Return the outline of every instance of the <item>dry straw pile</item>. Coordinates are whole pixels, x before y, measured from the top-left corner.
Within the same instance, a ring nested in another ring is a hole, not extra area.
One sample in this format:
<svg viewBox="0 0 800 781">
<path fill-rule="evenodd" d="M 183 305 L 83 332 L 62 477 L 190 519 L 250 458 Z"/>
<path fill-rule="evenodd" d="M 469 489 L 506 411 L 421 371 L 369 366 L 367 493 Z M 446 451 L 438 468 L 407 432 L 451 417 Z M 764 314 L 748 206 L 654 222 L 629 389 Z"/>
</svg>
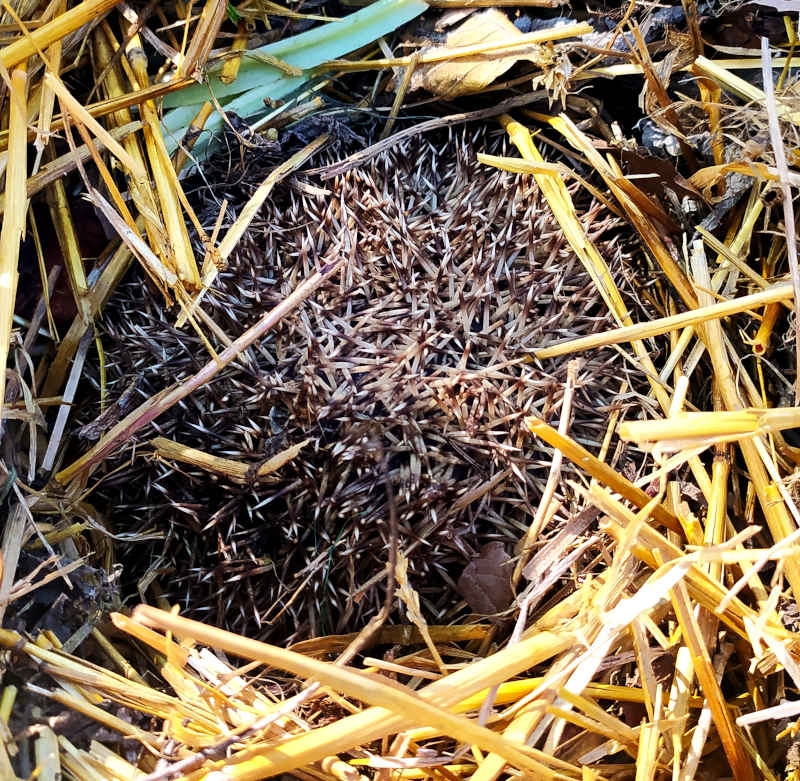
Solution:
<svg viewBox="0 0 800 781">
<path fill-rule="evenodd" d="M 797 507 L 798 271 L 795 216 L 797 106 L 792 79 L 798 28 L 782 3 L 723 10 L 693 2 L 662 10 L 634 2 L 605 19 L 583 8 L 560 22 L 549 0 L 502 2 L 384 0 L 356 10 L 333 3 L 125 3 L 115 0 L 2 3 L 0 54 L 3 190 L 0 259 L 3 538 L 0 583 L 0 777 L 139 781 L 257 779 L 284 774 L 301 779 L 644 779 L 793 778 L 800 762 L 791 743 L 800 706 L 800 514 Z"/>
</svg>

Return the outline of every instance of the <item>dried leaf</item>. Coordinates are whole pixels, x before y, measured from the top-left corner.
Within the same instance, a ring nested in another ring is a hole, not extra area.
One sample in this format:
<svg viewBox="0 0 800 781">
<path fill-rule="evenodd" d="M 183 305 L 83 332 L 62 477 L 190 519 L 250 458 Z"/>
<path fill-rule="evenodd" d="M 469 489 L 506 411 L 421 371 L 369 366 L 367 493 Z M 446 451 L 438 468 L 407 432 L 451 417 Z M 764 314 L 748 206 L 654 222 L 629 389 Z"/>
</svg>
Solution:
<svg viewBox="0 0 800 781">
<path fill-rule="evenodd" d="M 98 440 L 106 430 L 117 423 L 119 419 L 128 413 L 134 404 L 140 376 L 138 374 L 128 385 L 116 401 L 89 423 L 79 428 L 76 433 L 79 438 L 94 441 Z"/>
<path fill-rule="evenodd" d="M 438 62 L 416 68 L 411 80 L 410 90 L 423 88 L 435 94 L 450 97 L 482 89 L 507 71 L 520 59 L 526 59 L 541 65 L 549 64 L 551 57 L 545 48 L 533 45 L 523 49 L 517 49 L 508 56 L 491 52 L 486 54 Z M 495 44 L 502 42 L 512 43 L 525 36 L 502 12 L 491 8 L 485 12 L 473 15 L 447 36 L 444 46 L 432 47 L 422 50 L 423 54 L 446 54 L 449 50 L 467 46 Z"/>
<path fill-rule="evenodd" d="M 626 168 L 626 173 L 637 177 L 637 184 L 641 190 L 651 195 L 661 195 L 665 189 L 672 190 L 679 199 L 687 197 L 693 200 L 700 201 L 705 200 L 704 196 L 694 185 L 679 174 L 670 161 L 645 153 L 641 148 L 637 150 L 622 150 L 621 158 Z"/>
<path fill-rule="evenodd" d="M 485 615 L 492 615 L 502 612 L 509 607 L 513 598 L 510 581 L 512 569 L 511 559 L 506 553 L 502 542 L 494 541 L 483 546 L 477 558 L 467 565 L 457 583 L 458 591 L 474 612 Z"/>
</svg>

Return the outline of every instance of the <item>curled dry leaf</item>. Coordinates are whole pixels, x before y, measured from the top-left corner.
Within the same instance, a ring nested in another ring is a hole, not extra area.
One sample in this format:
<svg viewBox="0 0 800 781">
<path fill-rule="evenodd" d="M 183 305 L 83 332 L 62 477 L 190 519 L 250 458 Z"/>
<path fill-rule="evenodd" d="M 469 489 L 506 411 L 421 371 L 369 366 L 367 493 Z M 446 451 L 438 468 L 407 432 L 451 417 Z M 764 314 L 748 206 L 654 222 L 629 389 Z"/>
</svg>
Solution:
<svg viewBox="0 0 800 781">
<path fill-rule="evenodd" d="M 674 165 L 668 160 L 643 152 L 640 147 L 638 150 L 627 149 L 621 150 L 620 157 L 625 166 L 626 174 L 636 176 L 638 188 L 651 195 L 661 195 L 666 190 L 671 190 L 679 199 L 688 198 L 698 201 L 706 200 L 700 190 L 678 173 Z"/>
<path fill-rule="evenodd" d="M 510 558 L 506 553 L 502 542 L 494 541 L 483 546 L 478 556 L 466 566 L 457 584 L 459 594 L 464 598 L 475 613 L 486 615 L 492 615 L 502 612 L 508 608 L 513 598 L 510 579 L 513 567 Z"/>
<path fill-rule="evenodd" d="M 437 95 L 452 97 L 479 90 L 488 85 L 508 70 L 519 60 L 529 60 L 542 66 L 549 64 L 551 59 L 550 50 L 542 46 L 532 45 L 523 48 L 511 49 L 512 53 L 504 56 L 501 52 L 489 52 L 485 54 L 437 62 L 418 67 L 412 76 L 410 90 L 423 88 Z M 495 9 L 490 9 L 484 12 L 473 15 L 446 37 L 445 45 L 422 49 L 423 54 L 446 54 L 448 50 L 468 46 L 496 44 L 506 42 L 510 44 L 524 36 L 503 13 Z"/>
<path fill-rule="evenodd" d="M 94 441 L 98 440 L 104 432 L 114 425 L 131 410 L 135 402 L 140 375 L 130 381 L 117 400 L 107 408 L 89 423 L 77 429 L 76 433 L 79 438 Z"/>
</svg>

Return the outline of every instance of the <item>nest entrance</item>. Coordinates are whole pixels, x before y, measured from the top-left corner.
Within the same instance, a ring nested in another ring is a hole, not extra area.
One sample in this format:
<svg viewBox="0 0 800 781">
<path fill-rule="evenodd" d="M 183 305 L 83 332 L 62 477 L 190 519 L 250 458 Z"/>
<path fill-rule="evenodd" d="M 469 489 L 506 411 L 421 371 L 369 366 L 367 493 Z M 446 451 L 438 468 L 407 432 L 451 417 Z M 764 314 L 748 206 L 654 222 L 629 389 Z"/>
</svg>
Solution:
<svg viewBox="0 0 800 781">
<path fill-rule="evenodd" d="M 132 527 L 168 529 L 166 542 L 133 544 L 125 553 L 127 583 L 154 583 L 168 599 L 201 618 L 252 636 L 291 639 L 358 628 L 380 607 L 379 581 L 386 565 L 385 498 L 380 456 L 386 453 L 392 487 L 397 496 L 401 547 L 410 559 L 410 576 L 432 620 L 442 624 L 469 610 L 455 592 L 455 582 L 472 555 L 487 541 L 501 541 L 510 555 L 535 512 L 552 456 L 522 431 L 522 417 L 533 413 L 557 421 L 567 360 L 538 365 L 529 358 L 544 336 L 571 336 L 604 330 L 610 323 L 594 286 L 571 250 L 534 182 L 478 164 L 476 151 L 503 152 L 504 140 L 481 125 L 414 138 L 362 168 L 324 182 L 311 177 L 282 185 L 245 237 L 206 308 L 219 326 L 234 337 L 286 294 L 319 263 L 342 253 L 349 258 L 342 272 L 242 360 L 155 422 L 160 434 L 220 456 L 256 463 L 310 436 L 314 440 L 270 482 L 237 486 L 196 469 L 146 458 L 141 444 L 133 464 L 100 483 L 95 501 L 130 519 Z M 134 295 L 139 278 L 123 285 L 105 313 L 103 341 L 111 378 L 120 390 L 145 366 L 138 390 L 148 395 L 194 370 L 206 359 L 198 339 L 170 328 L 155 296 Z M 612 351 L 596 351 L 580 368 L 572 431 L 587 447 L 599 447 L 619 383 L 598 380 L 618 371 Z M 612 218 L 599 215 L 589 229 L 618 272 L 622 266 L 621 234 Z M 214 197 L 237 191 L 215 181 Z M 212 223 L 219 206 L 209 201 L 204 211 Z M 131 456 L 128 451 L 108 466 L 110 472 Z M 560 517 L 574 510 L 568 496 Z"/>
</svg>

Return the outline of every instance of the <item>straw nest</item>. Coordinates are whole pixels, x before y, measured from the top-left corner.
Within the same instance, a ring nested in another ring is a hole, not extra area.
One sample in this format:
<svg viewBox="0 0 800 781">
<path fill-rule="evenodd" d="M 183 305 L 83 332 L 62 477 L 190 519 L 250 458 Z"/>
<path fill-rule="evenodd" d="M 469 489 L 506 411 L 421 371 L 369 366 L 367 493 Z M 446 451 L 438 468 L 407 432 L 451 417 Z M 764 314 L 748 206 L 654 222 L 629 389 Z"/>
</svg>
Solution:
<svg viewBox="0 0 800 781">
<path fill-rule="evenodd" d="M 133 22 L 160 56 L 152 63 L 129 25 L 102 18 L 114 0 L 83 0 L 65 14 L 39 20 L 0 51 L 8 82 L 4 216 L 0 240 L 0 356 L 15 366 L 2 374 L 4 491 L 11 497 L 2 543 L 0 777 L 214 781 L 279 776 L 340 781 L 522 777 L 577 781 L 798 777 L 798 750 L 784 751 L 799 726 L 800 665 L 797 465 L 789 432 L 800 424 L 800 407 L 781 406 L 797 377 L 799 271 L 792 187 L 799 184 L 794 140 L 800 120 L 788 80 L 798 34 L 778 13 L 769 15 L 782 64 L 761 40 L 762 88 L 736 74 L 755 28 L 750 16 L 740 42 L 721 39 L 691 0 L 654 22 L 631 5 L 613 32 L 580 21 L 524 33 L 498 9 L 463 19 L 435 45 L 395 59 L 379 47 L 337 57 L 376 40 L 405 52 L 408 38 L 390 31 L 428 10 L 414 0 L 370 4 L 351 27 L 313 17 L 315 47 L 295 36 L 240 59 L 251 32 L 273 26 L 249 3 L 149 4 Z M 17 268 L 29 199 L 46 188 L 77 315 L 57 346 L 46 300 L 37 303 L 23 337 L 12 330 Z M 60 180 L 81 154 L 83 190 L 119 236 L 89 272 L 75 232 L 83 227 Z M 228 134 L 229 153 L 181 185 L 178 174 L 189 159 L 175 137 L 205 126 L 193 153 L 206 160 L 210 132 L 226 126 L 195 77 L 205 72 L 243 138 Z M 88 21 L 90 65 L 108 102 L 84 106 L 59 77 L 74 73 L 67 46 Z M 278 95 L 295 97 L 269 107 L 271 132 L 327 105 L 327 116 L 294 125 L 280 147 L 236 121 Z M 647 114 L 641 149 L 583 88 L 590 80 L 628 120 Z M 411 119 L 409 94 L 421 81 L 440 98 L 430 120 Z M 635 81 L 639 109 L 619 91 L 599 88 L 617 76 Z M 393 72 L 395 91 L 388 117 L 372 99 Z M 329 163 L 351 153 L 360 166 L 331 180 Z M 387 134 L 382 157 L 363 147 L 379 133 Z M 67 152 L 52 130 L 67 133 L 83 147 Z M 40 151 L 29 175 L 30 122 Z M 707 37 L 737 56 L 715 60 Z M 163 118 L 151 99 L 165 95 Z"/>
<path fill-rule="evenodd" d="M 128 588 L 142 578 L 192 615 L 254 636 L 290 639 L 359 627 L 381 604 L 375 584 L 386 566 L 387 510 L 382 472 L 384 455 L 397 501 L 402 547 L 410 559 L 410 573 L 431 620 L 444 624 L 465 610 L 454 589 L 464 567 L 486 542 L 500 541 L 510 554 L 536 512 L 551 456 L 523 433 L 523 417 L 533 414 L 558 421 L 567 361 L 531 362 L 532 350 L 545 339 L 594 333 L 610 325 L 591 281 L 573 254 L 533 180 L 487 168 L 476 161 L 476 150 L 501 151 L 504 143 L 482 125 L 412 139 L 363 168 L 325 181 L 309 175 L 280 188 L 245 236 L 206 306 L 222 331 L 237 335 L 321 263 L 343 253 L 349 260 L 345 272 L 231 368 L 155 423 L 156 432 L 185 445 L 256 466 L 281 449 L 311 439 L 294 460 L 269 480 L 238 485 L 187 465 L 153 457 L 144 440 L 117 455 L 91 501 L 125 519 L 130 532 L 165 531 L 165 541 L 127 545 L 120 555 Z M 198 338 L 172 328 L 157 296 L 144 294 L 136 274 L 119 291 L 104 314 L 101 327 L 112 399 L 135 378 L 139 392 L 146 397 L 197 369 L 206 358 Z M 613 352 L 599 351 L 584 361 L 578 373 L 574 428 L 581 443 L 598 449 L 620 384 L 613 376 Z M 236 212 L 272 160 L 261 152 L 223 158 L 194 195 L 203 222 L 214 221 L 223 197 Z M 596 207 L 590 209 L 585 224 L 621 278 L 626 250 L 615 219 Z M 569 494 L 553 526 L 575 510 Z M 82 413 L 90 421 L 98 403 L 91 400 Z"/>
</svg>

